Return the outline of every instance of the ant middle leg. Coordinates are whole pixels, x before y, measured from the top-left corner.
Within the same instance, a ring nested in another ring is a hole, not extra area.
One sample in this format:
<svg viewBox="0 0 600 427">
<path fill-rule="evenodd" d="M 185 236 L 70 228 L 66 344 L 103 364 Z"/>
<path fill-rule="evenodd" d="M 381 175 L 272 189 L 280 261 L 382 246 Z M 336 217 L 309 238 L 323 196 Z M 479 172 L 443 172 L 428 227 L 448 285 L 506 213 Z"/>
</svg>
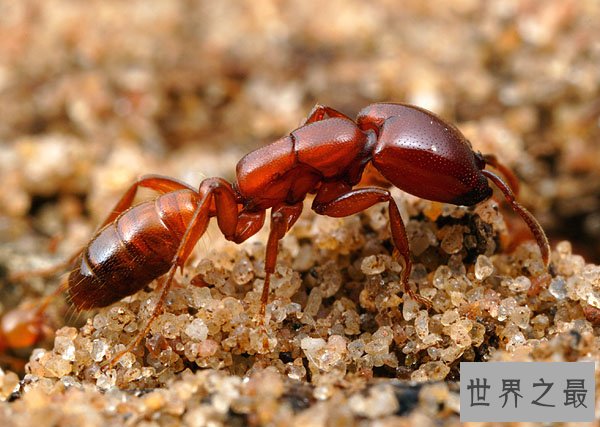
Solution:
<svg viewBox="0 0 600 427">
<path fill-rule="evenodd" d="M 271 208 L 271 219 L 270 228 L 265 257 L 265 279 L 261 296 L 261 306 L 260 310 L 261 322 L 263 321 L 267 305 L 270 285 L 270 276 L 274 273 L 276 264 L 279 242 L 289 230 L 297 220 L 301 213 L 303 208 L 303 201 L 292 205 L 285 204 Z"/>
</svg>

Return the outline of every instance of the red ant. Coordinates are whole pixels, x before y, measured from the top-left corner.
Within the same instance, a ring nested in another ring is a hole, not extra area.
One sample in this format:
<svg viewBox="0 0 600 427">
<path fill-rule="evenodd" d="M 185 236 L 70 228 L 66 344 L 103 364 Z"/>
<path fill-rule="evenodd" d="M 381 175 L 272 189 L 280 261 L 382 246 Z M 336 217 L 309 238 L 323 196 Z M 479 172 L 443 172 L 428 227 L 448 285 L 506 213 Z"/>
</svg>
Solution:
<svg viewBox="0 0 600 427">
<path fill-rule="evenodd" d="M 78 255 L 68 281 L 69 298 L 78 310 L 107 306 L 138 291 L 160 276 L 167 275 L 159 286 L 160 291 L 156 305 L 146 325 L 126 351 L 133 349 L 148 332 L 151 323 L 160 314 L 178 266 L 181 270 L 197 242 L 207 228 L 210 218 L 216 217 L 218 226 L 226 239 L 240 244 L 263 228 L 266 209 L 271 209 L 270 231 L 266 247 L 265 274 L 260 313 L 263 318 L 268 300 L 270 277 L 275 269 L 279 242 L 300 216 L 307 193 L 315 194 L 311 208 L 320 215 L 343 217 L 358 213 L 380 202 L 388 203 L 393 244 L 404 263 L 401 279 L 405 292 L 428 307 L 430 302 L 412 291 L 408 282 L 411 266 L 409 245 L 404 225 L 397 206 L 388 190 L 379 186 L 355 186 L 375 182 L 389 187 L 393 185 L 416 196 L 433 201 L 470 206 L 488 199 L 492 194 L 488 179 L 498 186 L 515 212 L 522 217 L 535 237 L 546 267 L 549 259 L 549 245 L 544 232 L 534 217 L 516 201 L 511 187 L 516 189 L 517 181 L 508 168 L 499 163 L 494 156 L 473 152 L 471 145 L 458 129 L 430 112 L 415 106 L 389 103 L 377 103 L 362 109 L 355 121 L 330 107 L 317 105 L 302 125 L 288 135 L 243 157 L 237 165 L 237 181 L 233 185 L 221 178 L 209 178 L 202 181 L 198 190 L 175 179 L 154 175 L 142 176 L 126 191 L 90 242 Z M 153 200 L 131 206 L 139 187 L 151 188 L 161 194 Z M 362 179 L 366 166 L 379 176 L 375 180 Z M 511 185 L 486 168 L 487 164 L 499 170 Z M 113 365 L 124 351 L 113 358 Z"/>
<path fill-rule="evenodd" d="M 23 349 L 29 348 L 52 336 L 53 331 L 45 315 L 48 304 L 64 289 L 60 289 L 45 297 L 40 300 L 30 301 L 20 305 L 3 313 L 0 319 L 0 361 L 8 364 L 15 370 L 22 370 L 24 366 L 24 361 L 17 357 L 13 357 L 8 354 L 7 350 L 17 351 Z"/>
<path fill-rule="evenodd" d="M 3 314 L 0 320 L 0 352 L 10 349 L 17 349 L 29 347 L 37 343 L 40 339 L 43 333 L 42 328 L 43 321 L 41 311 L 36 307 L 21 307 L 12 309 Z"/>
</svg>

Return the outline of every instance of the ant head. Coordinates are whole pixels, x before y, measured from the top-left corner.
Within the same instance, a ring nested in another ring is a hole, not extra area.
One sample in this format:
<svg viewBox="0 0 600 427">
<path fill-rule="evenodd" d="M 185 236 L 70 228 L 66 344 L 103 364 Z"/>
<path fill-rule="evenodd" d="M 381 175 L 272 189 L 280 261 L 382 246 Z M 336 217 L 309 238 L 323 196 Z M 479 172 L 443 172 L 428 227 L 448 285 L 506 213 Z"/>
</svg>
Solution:
<svg viewBox="0 0 600 427">
<path fill-rule="evenodd" d="M 401 189 L 424 199 L 460 205 L 474 205 L 490 197 L 492 192 L 488 179 L 500 189 L 515 212 L 520 215 L 529 227 L 539 246 L 544 264 L 548 266 L 550 250 L 547 238 L 539 223 L 527 210 L 516 201 L 514 193 L 518 193 L 518 181 L 512 172 L 492 155 L 485 155 L 473 152 L 471 144 L 457 128 L 428 111 L 417 107 L 401 104 L 373 104 L 360 111 L 357 122 L 362 130 L 373 129 L 379 137 L 372 153 L 372 164 L 389 182 Z M 506 181 L 484 167 L 488 165 L 496 169 L 505 177 Z"/>
<path fill-rule="evenodd" d="M 471 206 L 481 202 L 491 197 L 493 191 L 489 185 L 488 179 L 480 172 L 485 168 L 486 164 L 484 157 L 480 152 L 472 152 L 477 171 L 473 168 L 469 168 L 473 174 L 472 178 L 469 182 L 472 189 L 454 199 L 453 203 L 457 205 Z"/>
<path fill-rule="evenodd" d="M 487 178 L 481 174 L 476 175 L 476 181 L 472 188 L 466 192 L 455 198 L 450 202 L 456 205 L 471 206 L 475 205 L 487 199 L 492 196 L 493 192 L 492 188 L 489 185 Z"/>
<path fill-rule="evenodd" d="M 481 173 L 486 164 L 484 157 L 478 153 L 474 153 L 469 142 L 457 128 L 428 111 L 408 105 L 394 105 L 394 115 L 389 117 L 382 123 L 372 159 L 373 164 L 386 179 L 402 190 L 425 199 L 460 205 L 474 205 L 490 197 L 492 193 L 487 178 Z"/>
</svg>

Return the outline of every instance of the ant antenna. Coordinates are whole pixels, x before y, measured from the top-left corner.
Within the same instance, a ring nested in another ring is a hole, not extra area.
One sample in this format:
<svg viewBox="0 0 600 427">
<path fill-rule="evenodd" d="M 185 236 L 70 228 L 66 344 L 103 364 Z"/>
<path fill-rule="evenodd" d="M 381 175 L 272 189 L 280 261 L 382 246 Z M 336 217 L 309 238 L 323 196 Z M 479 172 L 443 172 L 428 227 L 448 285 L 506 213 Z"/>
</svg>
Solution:
<svg viewBox="0 0 600 427">
<path fill-rule="evenodd" d="M 548 267 L 549 263 L 550 246 L 546 236 L 540 224 L 529 211 L 516 201 L 515 196 L 509 185 L 504 182 L 499 176 L 488 170 L 484 170 L 480 171 L 488 178 L 501 190 L 505 197 L 505 198 L 515 212 L 520 215 L 527 224 L 535 238 L 540 249 L 543 261 L 546 268 Z"/>
<path fill-rule="evenodd" d="M 518 196 L 520 190 L 520 186 L 519 181 L 511 169 L 507 167 L 503 164 L 499 162 L 496 156 L 492 154 L 484 154 L 482 156 L 486 164 L 491 166 L 499 171 L 505 178 L 508 182 L 508 184 L 516 196 Z"/>
</svg>

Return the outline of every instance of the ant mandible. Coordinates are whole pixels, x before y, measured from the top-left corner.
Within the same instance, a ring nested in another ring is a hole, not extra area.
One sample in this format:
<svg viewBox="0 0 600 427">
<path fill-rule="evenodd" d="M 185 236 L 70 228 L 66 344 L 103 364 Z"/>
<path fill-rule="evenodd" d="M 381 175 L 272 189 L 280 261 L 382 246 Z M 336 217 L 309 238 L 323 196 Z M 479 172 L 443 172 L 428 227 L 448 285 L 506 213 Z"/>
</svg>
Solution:
<svg viewBox="0 0 600 427">
<path fill-rule="evenodd" d="M 156 175 L 142 176 L 126 191 L 90 242 L 78 255 L 68 279 L 68 296 L 78 310 L 107 306 L 140 290 L 156 278 L 165 275 L 155 307 L 145 327 L 126 351 L 133 349 L 149 331 L 151 323 L 161 312 L 178 266 L 181 270 L 195 245 L 207 228 L 210 218 L 216 217 L 219 228 L 226 239 L 240 244 L 263 228 L 266 210 L 270 208 L 270 231 L 266 246 L 264 284 L 261 297 L 261 320 L 268 300 L 270 278 L 275 269 L 279 242 L 300 216 L 306 194 L 314 194 L 312 208 L 316 213 L 333 217 L 343 217 L 358 213 L 380 202 L 388 203 L 391 234 L 396 253 L 404 262 L 401 278 L 405 293 L 429 307 L 430 301 L 412 292 L 408 282 L 411 266 L 408 238 L 397 206 L 389 191 L 381 186 L 358 186 L 367 166 L 384 178 L 388 188 L 392 185 L 421 198 L 439 202 L 471 206 L 488 199 L 492 194 L 488 178 L 500 189 L 511 206 L 525 221 L 536 239 L 544 264 L 548 265 L 550 249 L 546 236 L 538 222 L 515 198 L 512 188 L 518 186 L 514 175 L 493 156 L 474 152 L 469 142 L 457 128 L 428 111 L 415 106 L 392 103 L 375 103 L 363 109 L 355 121 L 335 109 L 317 105 L 302 125 L 288 135 L 243 157 L 236 166 L 237 180 L 233 185 L 221 178 L 206 178 L 197 189 L 174 179 Z M 137 191 L 142 186 L 160 193 L 156 199 L 132 206 Z M 508 179 L 509 184 L 493 172 L 484 168 L 489 164 Z"/>
</svg>

